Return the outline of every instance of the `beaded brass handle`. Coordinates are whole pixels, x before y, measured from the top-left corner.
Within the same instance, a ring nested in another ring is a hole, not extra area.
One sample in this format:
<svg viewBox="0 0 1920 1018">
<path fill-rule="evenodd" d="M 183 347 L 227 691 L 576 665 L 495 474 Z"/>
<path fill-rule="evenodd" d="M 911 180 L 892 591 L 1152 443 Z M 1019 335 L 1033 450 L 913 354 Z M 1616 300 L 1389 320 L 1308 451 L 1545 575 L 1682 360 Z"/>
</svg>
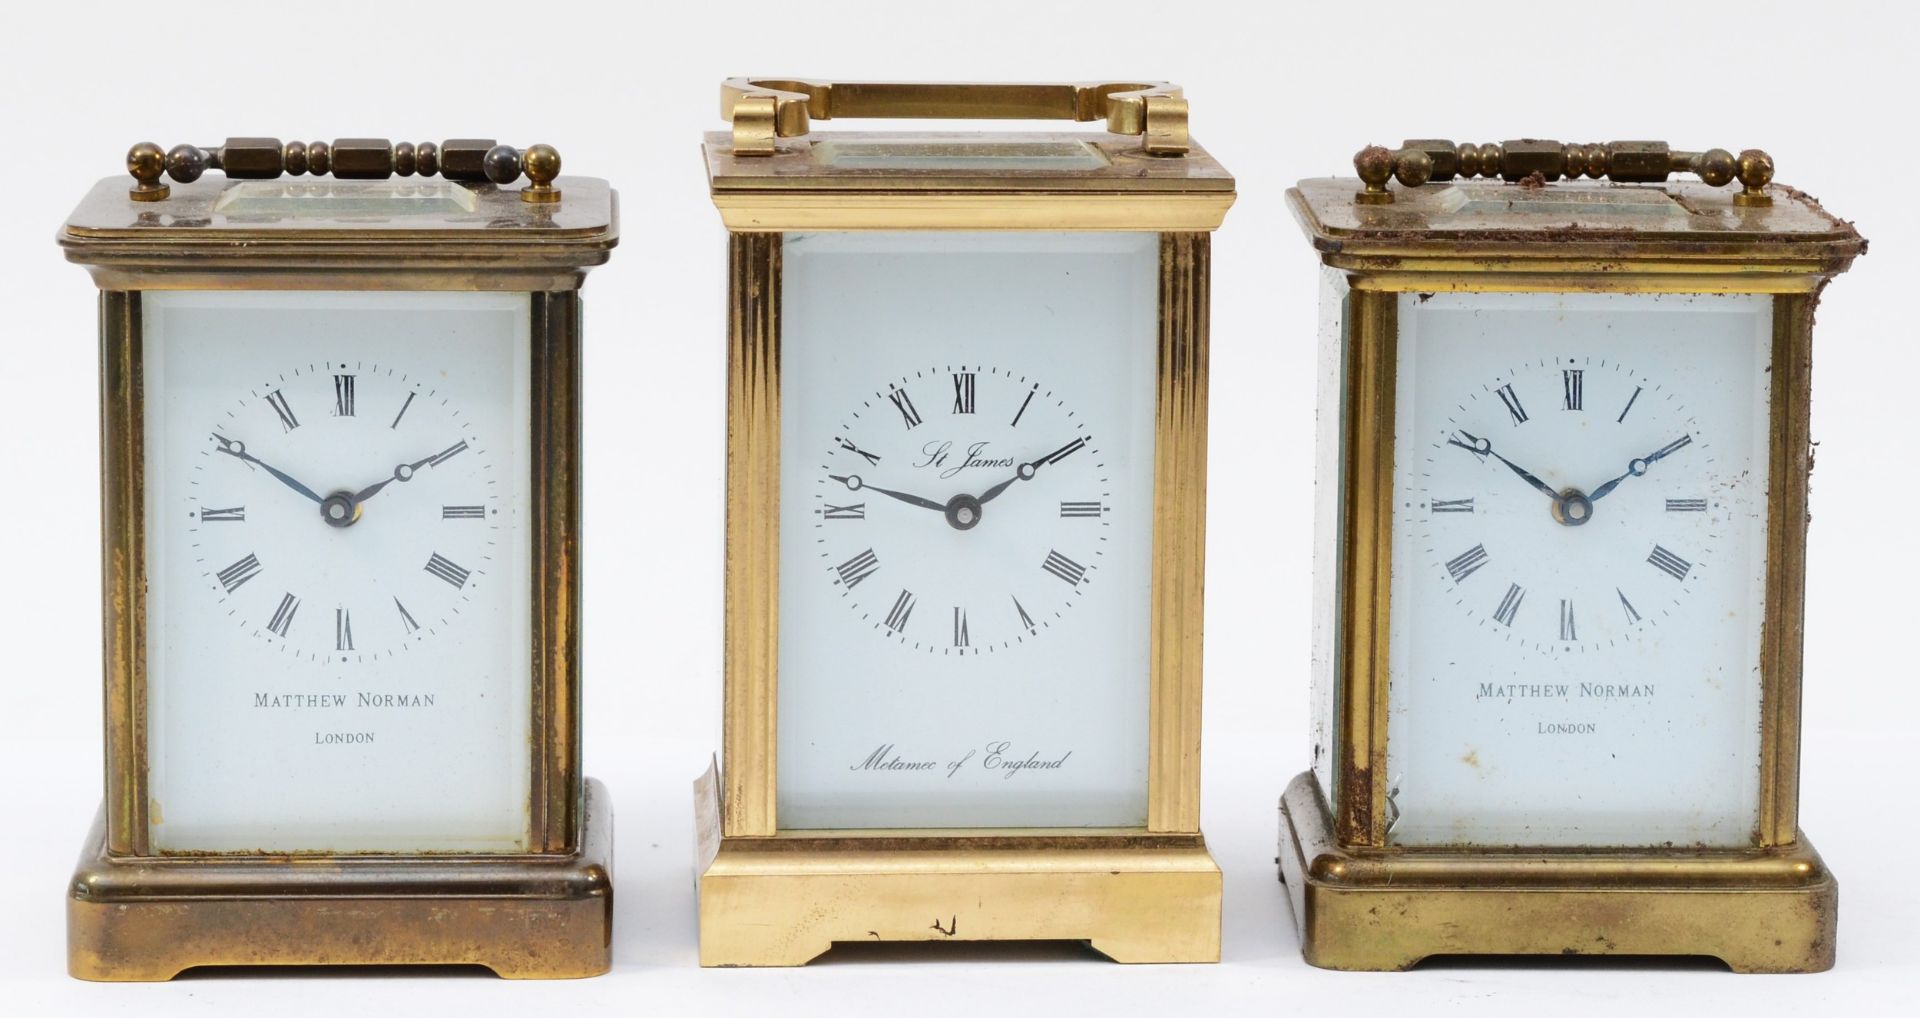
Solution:
<svg viewBox="0 0 1920 1018">
<path fill-rule="evenodd" d="M 559 201 L 562 192 L 551 185 L 561 167 L 560 155 L 549 145 L 537 144 L 521 150 L 486 139 L 454 139 L 439 145 L 359 138 L 309 142 L 257 138 L 229 138 L 223 145 L 210 149 L 183 144 L 165 152 L 152 142 L 137 143 L 127 152 L 127 170 L 137 181 L 128 194 L 135 201 L 159 201 L 168 197 L 171 187 L 160 179 L 163 172 L 177 182 L 189 183 L 200 178 L 208 168 L 221 170 L 229 179 L 274 179 L 281 175 L 330 174 L 339 179 L 384 179 L 392 176 L 439 175 L 449 180 L 509 184 L 524 172 L 531 184 L 520 192 L 523 202 L 544 203 Z"/>
<path fill-rule="evenodd" d="M 1718 147 L 1701 152 L 1676 151 L 1663 141 L 1623 141 L 1586 145 L 1527 139 L 1484 145 L 1435 139 L 1407 140 L 1397 151 L 1371 145 L 1354 156 L 1355 169 L 1366 187 L 1354 197 L 1361 204 L 1387 204 L 1394 200 L 1386 185 L 1390 177 L 1409 187 L 1461 177 L 1499 177 L 1509 182 L 1571 180 L 1583 175 L 1625 183 L 1663 183 L 1673 172 L 1691 172 L 1711 187 L 1722 187 L 1738 178 L 1744 189 L 1732 197 L 1735 205 L 1766 206 L 1773 200 L 1764 190 L 1774 176 L 1774 160 L 1762 150 L 1746 149 L 1737 157 Z"/>
<path fill-rule="evenodd" d="M 777 138 L 807 136 L 812 120 L 871 118 L 950 119 L 1030 119 L 1086 122 L 1105 121 L 1109 132 L 1142 137 L 1142 150 L 1149 155 L 1179 157 L 1190 151 L 1187 103 L 1179 87 L 1168 83 L 914 83 L 834 82 L 797 79 L 731 78 L 722 83 L 722 116 L 731 123 L 735 156 L 773 156 Z"/>
</svg>

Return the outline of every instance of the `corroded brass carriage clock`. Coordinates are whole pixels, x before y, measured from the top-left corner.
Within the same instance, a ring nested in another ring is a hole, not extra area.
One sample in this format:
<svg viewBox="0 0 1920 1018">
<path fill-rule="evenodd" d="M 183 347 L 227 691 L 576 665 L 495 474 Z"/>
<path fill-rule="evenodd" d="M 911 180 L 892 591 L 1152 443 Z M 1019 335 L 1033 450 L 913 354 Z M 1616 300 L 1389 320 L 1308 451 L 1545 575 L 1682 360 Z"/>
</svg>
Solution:
<svg viewBox="0 0 1920 1018">
<path fill-rule="evenodd" d="M 59 242 L 101 288 L 106 796 L 68 891 L 69 968 L 76 977 L 111 980 L 166 979 L 193 965 L 475 963 L 513 977 L 592 976 L 609 967 L 611 820 L 604 788 L 581 778 L 579 738 L 579 285 L 617 241 L 614 195 L 603 180 L 557 176 L 560 156 L 546 145 L 521 150 L 473 139 L 415 145 L 366 138 L 312 144 L 242 137 L 217 148 L 134 146 L 126 178 L 101 181 L 66 222 Z"/>
<path fill-rule="evenodd" d="M 1312 770 L 1293 781 L 1282 802 L 1281 864 L 1309 962 L 1339 969 L 1399 969 L 1435 954 L 1686 954 L 1716 956 L 1739 971 L 1813 971 L 1834 961 L 1836 882 L 1797 825 L 1803 574 L 1807 499 L 1810 336 L 1816 295 L 1866 247 L 1856 231 L 1798 191 L 1770 185 L 1774 164 L 1762 151 L 1679 153 L 1660 143 L 1460 145 L 1416 140 L 1356 157 L 1361 179 L 1304 180 L 1288 197 L 1322 261 Z M 1701 183 L 1667 182 L 1679 170 L 1699 175 Z"/>
<path fill-rule="evenodd" d="M 1121 961 L 1216 961 L 1222 880 L 1199 831 L 1199 749 L 1209 240 L 1234 198 L 1232 177 L 1187 138 L 1187 103 L 1168 85 L 888 85 L 737 79 L 722 90 L 731 132 L 708 135 L 705 150 L 712 196 L 730 233 L 729 408 L 724 769 L 700 785 L 700 954 L 703 965 L 801 965 L 839 941 L 1078 939 Z M 809 121 L 868 117 L 1104 120 L 1109 133 L 809 133 Z"/>
</svg>

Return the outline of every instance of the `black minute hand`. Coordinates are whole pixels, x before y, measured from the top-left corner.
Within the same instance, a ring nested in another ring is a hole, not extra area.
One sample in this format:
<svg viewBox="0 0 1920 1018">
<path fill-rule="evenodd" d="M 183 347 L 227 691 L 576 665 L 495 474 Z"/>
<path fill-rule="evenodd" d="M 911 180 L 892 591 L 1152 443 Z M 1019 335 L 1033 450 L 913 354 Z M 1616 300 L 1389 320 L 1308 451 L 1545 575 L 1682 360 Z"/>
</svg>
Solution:
<svg viewBox="0 0 1920 1018">
<path fill-rule="evenodd" d="M 865 482 L 859 475 L 829 475 L 829 479 L 842 483 L 851 491 L 870 490 L 906 503 L 944 513 L 947 509 L 944 504 L 918 496 L 874 486 Z"/>
<path fill-rule="evenodd" d="M 220 444 L 220 451 L 242 461 L 259 467 L 291 489 L 317 503 L 325 500 L 310 488 L 291 476 L 260 460 L 246 451 L 245 442 L 229 439 L 215 432 L 213 436 Z"/>
<path fill-rule="evenodd" d="M 1480 455 L 1492 455 L 1530 485 L 1544 494 L 1558 504 L 1563 501 L 1561 494 L 1531 473 L 1493 450 L 1489 440 L 1462 431 L 1458 433 L 1466 439 L 1467 443 L 1450 440 L 1451 444 L 1458 445 Z"/>
</svg>

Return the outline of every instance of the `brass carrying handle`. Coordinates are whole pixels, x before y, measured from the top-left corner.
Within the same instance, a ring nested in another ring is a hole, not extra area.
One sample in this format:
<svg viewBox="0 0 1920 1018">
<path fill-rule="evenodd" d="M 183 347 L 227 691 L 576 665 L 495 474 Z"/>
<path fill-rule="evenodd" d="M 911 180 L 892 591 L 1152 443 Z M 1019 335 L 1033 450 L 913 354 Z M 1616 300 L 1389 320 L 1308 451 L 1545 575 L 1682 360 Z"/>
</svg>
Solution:
<svg viewBox="0 0 1920 1018">
<path fill-rule="evenodd" d="M 511 183 L 524 172 L 531 184 L 520 192 L 522 200 L 533 203 L 557 202 L 562 193 L 551 185 L 561 167 L 560 155 L 549 145 L 537 144 L 521 150 L 486 139 L 454 139 L 440 143 L 391 143 L 386 139 L 352 138 L 307 143 L 259 137 L 229 138 L 223 145 L 209 149 L 183 144 L 164 152 L 152 142 L 135 143 L 127 154 L 127 170 L 137 181 L 128 194 L 135 201 L 158 201 L 169 197 L 170 186 L 161 180 L 163 172 L 175 181 L 190 184 L 210 169 L 220 169 L 229 179 L 273 179 L 282 175 L 331 174 L 338 179 L 385 179 L 392 176 L 439 175 L 452 181 Z"/>
<path fill-rule="evenodd" d="M 1744 189 L 1733 196 L 1734 204 L 1761 207 L 1773 203 L 1765 188 L 1774 179 L 1774 161 L 1764 150 L 1746 149 L 1737 157 L 1718 147 L 1701 152 L 1679 151 L 1660 141 L 1622 141 L 1584 145 L 1529 139 L 1482 145 L 1436 139 L 1406 140 L 1397 151 L 1371 145 L 1354 156 L 1354 166 L 1365 187 L 1354 198 L 1360 204 L 1388 204 L 1394 200 L 1386 185 L 1390 177 L 1409 187 L 1461 177 L 1498 177 L 1509 182 L 1521 182 L 1538 177 L 1542 183 L 1585 176 L 1625 183 L 1659 183 L 1678 171 L 1693 173 L 1709 186 L 1722 187 L 1738 178 Z"/>
<path fill-rule="evenodd" d="M 1188 106 L 1179 87 L 1168 83 L 889 83 L 829 82 L 798 79 L 731 78 L 721 85 L 721 114 L 732 126 L 734 156 L 772 156 L 778 139 L 806 136 L 812 120 L 872 118 L 1068 120 L 1078 122 L 1105 121 L 1110 133 L 1142 137 L 1144 153 L 1157 156 L 1183 156 L 1189 151 Z"/>
</svg>

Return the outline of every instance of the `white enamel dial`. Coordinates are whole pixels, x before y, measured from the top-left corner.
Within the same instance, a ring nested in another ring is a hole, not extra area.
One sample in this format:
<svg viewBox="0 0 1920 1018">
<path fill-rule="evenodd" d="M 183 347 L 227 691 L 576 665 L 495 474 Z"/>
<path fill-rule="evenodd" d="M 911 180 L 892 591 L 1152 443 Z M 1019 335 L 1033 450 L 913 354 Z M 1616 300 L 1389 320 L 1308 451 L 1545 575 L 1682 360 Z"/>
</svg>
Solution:
<svg viewBox="0 0 1920 1018">
<path fill-rule="evenodd" d="M 1158 238 L 1152 234 L 789 233 L 781 256 L 777 823 L 791 829 L 1139 826 L 1145 822 L 1158 322 Z"/>
<path fill-rule="evenodd" d="M 910 650 L 959 656 L 1010 651 L 1063 623 L 1101 576 L 1112 494 L 1103 455 L 1086 422 L 1054 390 L 1020 372 L 995 366 L 960 365 L 925 368 L 887 383 L 850 411 L 820 456 L 824 481 L 813 488 L 823 580 L 840 593 L 858 624 Z"/>
<path fill-rule="evenodd" d="M 1537 358 L 1494 375 L 1464 392 L 1424 451 L 1417 481 L 1421 500 L 1404 508 L 1425 540 L 1419 554 L 1475 627 L 1516 646 L 1548 654 L 1598 653 L 1645 639 L 1680 608 L 1698 571 L 1710 570 L 1729 504 L 1712 434 L 1687 406 L 1681 387 L 1603 354 Z"/>
<path fill-rule="evenodd" d="M 1758 798 L 1759 658 L 1766 551 L 1770 300 L 1745 296 L 1460 293 L 1402 297 L 1397 368 L 1388 748 L 1390 839 L 1399 844 L 1621 845 L 1750 843 Z"/>
<path fill-rule="evenodd" d="M 159 851 L 515 851 L 527 845 L 529 719 L 531 710 L 529 300 L 513 293 L 179 292 L 142 294 L 147 631 L 146 659 L 151 839 Z"/>
</svg>

